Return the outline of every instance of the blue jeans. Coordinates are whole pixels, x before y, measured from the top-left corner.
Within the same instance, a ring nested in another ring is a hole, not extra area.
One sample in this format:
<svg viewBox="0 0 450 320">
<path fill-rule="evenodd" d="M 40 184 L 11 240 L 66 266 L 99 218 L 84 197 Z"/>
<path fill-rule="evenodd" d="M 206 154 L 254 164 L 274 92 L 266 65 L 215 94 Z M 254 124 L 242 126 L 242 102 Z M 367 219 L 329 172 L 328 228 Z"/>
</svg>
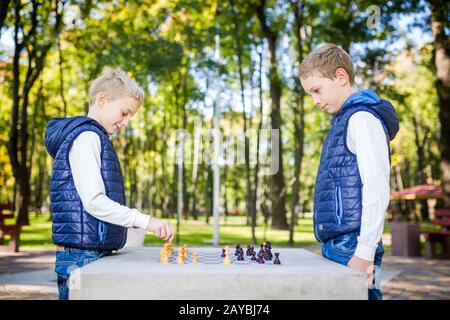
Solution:
<svg viewBox="0 0 450 320">
<path fill-rule="evenodd" d="M 340 264 L 346 266 L 354 254 L 357 244 L 357 239 L 358 233 L 354 232 L 354 233 L 345 234 L 329 240 L 322 244 L 322 255 L 327 258 Z M 384 254 L 384 247 L 382 242 L 380 241 L 376 249 L 374 260 L 375 277 L 374 277 L 373 288 L 369 288 L 368 293 L 369 300 L 382 300 L 383 296 L 381 292 L 381 268 L 382 258 Z"/>
<path fill-rule="evenodd" d="M 55 271 L 57 274 L 57 280 L 59 295 L 59 300 L 69 300 L 69 288 L 75 283 L 71 283 L 70 279 L 70 273 L 111 253 L 111 251 L 95 250 L 85 250 L 70 248 L 65 248 L 64 251 L 56 251 Z"/>
</svg>

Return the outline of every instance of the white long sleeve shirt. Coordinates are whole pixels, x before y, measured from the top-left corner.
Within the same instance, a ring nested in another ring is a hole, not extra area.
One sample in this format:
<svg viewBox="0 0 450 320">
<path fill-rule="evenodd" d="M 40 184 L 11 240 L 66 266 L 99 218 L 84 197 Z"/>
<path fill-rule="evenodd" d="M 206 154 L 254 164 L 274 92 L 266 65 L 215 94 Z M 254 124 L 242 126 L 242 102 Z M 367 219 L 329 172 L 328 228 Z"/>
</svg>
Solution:
<svg viewBox="0 0 450 320">
<path fill-rule="evenodd" d="M 362 208 L 361 227 L 355 254 L 355 256 L 369 261 L 373 261 L 377 245 L 381 238 L 383 232 L 385 215 L 390 199 L 390 167 L 388 146 L 386 142 L 386 136 L 381 123 L 375 116 L 368 112 L 358 112 L 350 117 L 348 127 L 346 139 L 349 150 L 356 155 L 359 171 L 362 181 Z"/>
<path fill-rule="evenodd" d="M 146 229 L 151 216 L 140 213 L 138 210 L 129 208 L 114 201 L 107 196 L 101 173 L 101 145 L 100 138 L 95 132 L 87 131 L 80 134 L 74 141 L 69 153 L 69 161 L 72 171 L 75 187 L 86 211 L 97 219 L 121 226 L 130 228 L 132 227 Z"/>
</svg>

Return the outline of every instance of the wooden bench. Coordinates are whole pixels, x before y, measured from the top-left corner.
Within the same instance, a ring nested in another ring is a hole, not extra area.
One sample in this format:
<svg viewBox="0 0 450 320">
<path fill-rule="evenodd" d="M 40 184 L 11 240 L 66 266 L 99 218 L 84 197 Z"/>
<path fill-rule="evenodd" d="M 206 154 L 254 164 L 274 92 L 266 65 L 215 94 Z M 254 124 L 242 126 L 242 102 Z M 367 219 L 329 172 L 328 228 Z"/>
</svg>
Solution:
<svg viewBox="0 0 450 320">
<path fill-rule="evenodd" d="M 450 259 L 450 209 L 439 209 L 435 211 L 435 218 L 432 223 L 441 227 L 440 230 L 430 231 L 426 231 L 422 230 L 420 233 L 424 235 L 426 242 L 425 250 L 426 254 L 426 258 L 432 259 L 437 258 L 441 258 Z M 437 255 L 436 250 L 436 243 L 441 243 L 443 251 L 441 255 Z"/>
<path fill-rule="evenodd" d="M 4 213 L 3 210 L 13 211 L 15 207 L 11 204 L 0 204 L 0 252 L 19 252 L 20 236 L 21 226 L 15 224 L 13 225 L 5 225 L 5 219 L 15 218 L 13 213 Z M 5 235 L 10 235 L 10 239 L 7 245 L 4 244 L 5 240 Z"/>
</svg>

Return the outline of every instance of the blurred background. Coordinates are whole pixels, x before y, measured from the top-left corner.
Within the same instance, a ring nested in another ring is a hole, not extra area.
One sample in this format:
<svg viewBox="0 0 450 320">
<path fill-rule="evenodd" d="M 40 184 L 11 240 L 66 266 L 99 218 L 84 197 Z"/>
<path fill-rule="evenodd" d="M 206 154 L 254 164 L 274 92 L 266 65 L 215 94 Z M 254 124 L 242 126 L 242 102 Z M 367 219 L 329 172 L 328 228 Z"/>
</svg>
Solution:
<svg viewBox="0 0 450 320">
<path fill-rule="evenodd" d="M 450 258 L 450 75 L 449 8 L 446 0 L 413 1 L 293 0 L 154 0 L 116 1 L 76 0 L 1 0 L 0 5 L 0 252 L 0 299 L 55 299 L 54 246 L 51 241 L 51 213 L 49 209 L 49 181 L 53 162 L 44 147 L 45 128 L 49 118 L 87 115 L 90 83 L 107 67 L 120 67 L 139 82 L 146 92 L 145 103 L 126 128 L 112 137 L 120 158 L 125 180 L 127 205 L 161 218 L 169 219 L 178 231 L 176 242 L 193 246 L 260 243 L 269 240 L 275 248 L 282 246 L 301 247 L 320 254 L 320 246 L 314 238 L 312 215 L 314 183 L 323 141 L 330 126 L 330 116 L 315 107 L 300 85 L 297 75 L 299 65 L 307 54 L 324 43 L 333 42 L 348 51 L 355 63 L 357 89 L 371 88 L 394 105 L 400 121 L 400 131 L 391 144 L 391 203 L 387 212 L 383 239 L 386 250 L 383 266 L 382 289 L 386 299 L 450 299 L 450 261 L 437 258 Z M 135 231 L 130 232 L 129 245 L 163 245 L 158 238 Z M 270 147 L 278 143 L 278 151 Z"/>
<path fill-rule="evenodd" d="M 89 84 L 107 67 L 120 67 L 147 91 L 144 103 L 127 128 L 111 137 L 120 157 L 125 180 L 127 205 L 156 216 L 169 219 L 179 230 L 178 242 L 193 245 L 213 244 L 213 212 L 215 207 L 220 217 L 220 244 L 272 242 L 274 246 L 315 246 L 312 215 L 314 185 L 322 144 L 329 126 L 330 116 L 316 108 L 300 86 L 297 71 L 302 59 L 312 50 L 327 42 L 335 43 L 351 54 L 356 70 L 356 84 L 359 89 L 371 88 L 394 105 L 400 121 L 400 131 L 391 144 L 391 204 L 387 214 L 383 238 L 388 253 L 399 256 L 448 257 L 450 194 L 450 78 L 448 1 L 258 0 L 199 1 L 175 0 L 131 1 L 59 0 L 2 0 L 0 6 L 0 199 L 3 251 L 53 248 L 51 241 L 51 214 L 49 210 L 49 183 L 52 161 L 44 146 L 45 127 L 50 118 L 85 115 L 88 108 Z M 280 164 L 275 174 L 268 173 L 271 129 L 279 129 L 279 152 L 271 156 Z M 160 240 L 147 234 L 144 245 L 162 245 Z M 214 144 L 213 127 L 221 131 L 220 144 Z M 183 141 L 177 135 L 181 130 L 187 134 Z M 220 182 L 214 191 L 214 180 Z M 215 204 L 213 194 L 219 194 Z"/>
</svg>

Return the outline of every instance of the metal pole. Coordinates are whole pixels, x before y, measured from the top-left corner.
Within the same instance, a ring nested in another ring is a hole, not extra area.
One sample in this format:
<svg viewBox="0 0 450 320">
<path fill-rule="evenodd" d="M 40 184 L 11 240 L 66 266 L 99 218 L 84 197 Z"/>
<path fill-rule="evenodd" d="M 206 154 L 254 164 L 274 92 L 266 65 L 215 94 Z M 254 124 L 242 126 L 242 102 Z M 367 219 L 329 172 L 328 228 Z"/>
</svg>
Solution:
<svg viewBox="0 0 450 320">
<path fill-rule="evenodd" d="M 220 107 L 218 103 L 218 98 L 220 93 L 220 89 L 216 94 L 216 99 L 214 103 L 214 132 L 213 136 L 214 138 L 214 158 L 212 162 L 213 178 L 213 217 L 214 221 L 213 240 L 213 245 L 218 246 L 220 242 L 219 233 L 219 225 L 220 217 L 219 213 L 220 197 L 220 173 L 219 162 L 221 146 L 221 138 L 219 126 L 220 116 Z M 220 55 L 220 41 L 219 35 L 215 35 L 215 57 L 216 61 L 219 61 Z M 217 85 L 215 89 L 219 89 Z"/>
<path fill-rule="evenodd" d="M 179 244 L 180 242 L 180 223 L 182 218 L 183 204 L 183 162 L 184 154 L 183 156 L 184 146 L 184 131 L 182 135 L 180 135 L 180 139 L 178 147 L 178 185 L 177 208 L 177 224 L 176 243 Z"/>
</svg>

